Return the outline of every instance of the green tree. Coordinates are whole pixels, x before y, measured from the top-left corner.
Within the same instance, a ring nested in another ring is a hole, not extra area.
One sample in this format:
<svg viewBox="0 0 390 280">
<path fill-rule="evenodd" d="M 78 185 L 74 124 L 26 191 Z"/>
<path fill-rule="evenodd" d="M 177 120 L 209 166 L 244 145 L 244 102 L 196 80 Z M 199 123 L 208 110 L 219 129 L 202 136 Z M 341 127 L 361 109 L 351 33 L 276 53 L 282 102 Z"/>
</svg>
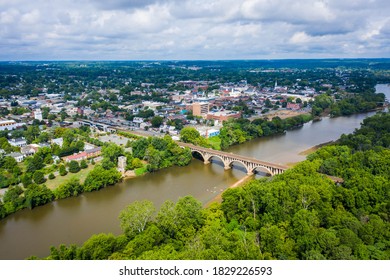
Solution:
<svg viewBox="0 0 390 280">
<path fill-rule="evenodd" d="M 200 134 L 195 128 L 191 127 L 184 127 L 180 132 L 180 140 L 186 143 L 191 143 L 196 144 L 201 136 L 200 135 Z"/>
<path fill-rule="evenodd" d="M 42 171 L 38 170 L 36 171 L 35 171 L 33 175 L 33 179 L 36 184 L 41 184 L 45 182 L 46 180 L 44 176 L 44 173 Z"/>
<path fill-rule="evenodd" d="M 151 221 L 153 216 L 155 212 L 155 207 L 151 201 L 143 200 L 145 201 L 136 201 L 132 203 L 123 210 L 121 212 L 119 216 L 121 229 L 128 236 L 132 236 L 145 230 L 147 224 Z"/>
<path fill-rule="evenodd" d="M 26 205 L 27 207 L 31 209 L 37 206 L 43 205 L 53 200 L 54 199 L 54 195 L 50 189 L 48 189 L 45 185 L 41 185 L 33 184 L 25 191 Z"/>
<path fill-rule="evenodd" d="M 109 144 L 103 147 L 102 150 L 102 154 L 104 158 L 114 163 L 114 166 L 116 166 L 118 162 L 118 157 L 124 155 L 124 151 L 123 148 L 113 143 L 109 143 Z"/>
<path fill-rule="evenodd" d="M 40 157 L 39 154 L 35 154 L 35 155 L 26 159 L 26 172 L 33 173 L 34 171 L 42 169 L 44 166 L 43 158 Z"/>
<path fill-rule="evenodd" d="M 65 166 L 61 164 L 59 167 L 59 173 L 62 177 L 63 176 L 67 175 L 68 171 L 67 171 Z"/>
<path fill-rule="evenodd" d="M 82 185 L 80 183 L 79 179 L 72 177 L 74 178 L 71 178 L 66 182 L 57 187 L 54 191 L 54 196 L 55 194 L 56 199 L 61 199 L 66 198 L 72 196 L 76 196 L 82 193 L 83 189 Z"/>
<path fill-rule="evenodd" d="M 78 162 L 73 160 L 68 163 L 69 172 L 74 173 L 76 173 L 80 171 L 80 167 Z"/>
<path fill-rule="evenodd" d="M 117 250 L 121 249 L 120 242 L 118 245 L 117 238 L 112 234 L 105 234 L 101 233 L 101 234 L 94 235 L 85 242 L 81 248 L 78 253 L 79 259 L 86 260 L 107 260 L 113 252 L 117 251 Z"/>
<path fill-rule="evenodd" d="M 147 148 L 149 145 L 149 140 L 146 138 L 142 138 L 137 140 L 132 143 L 132 149 L 133 157 L 141 159 L 143 159 L 145 155 L 145 152 Z"/>
<path fill-rule="evenodd" d="M 152 127 L 156 128 L 160 127 L 163 123 L 163 118 L 159 116 L 154 116 L 151 121 Z"/>
<path fill-rule="evenodd" d="M 102 167 L 103 166 L 97 165 L 96 165 L 93 170 L 89 172 L 84 182 L 84 191 L 89 191 L 87 192 L 98 190 L 105 187 L 109 185 L 112 185 L 118 182 L 119 182 L 122 177 L 121 173 L 114 168 L 112 169 L 107 170 Z"/>
<path fill-rule="evenodd" d="M 82 160 L 80 163 L 80 168 L 85 169 L 88 167 L 87 161 L 86 160 Z"/>
</svg>

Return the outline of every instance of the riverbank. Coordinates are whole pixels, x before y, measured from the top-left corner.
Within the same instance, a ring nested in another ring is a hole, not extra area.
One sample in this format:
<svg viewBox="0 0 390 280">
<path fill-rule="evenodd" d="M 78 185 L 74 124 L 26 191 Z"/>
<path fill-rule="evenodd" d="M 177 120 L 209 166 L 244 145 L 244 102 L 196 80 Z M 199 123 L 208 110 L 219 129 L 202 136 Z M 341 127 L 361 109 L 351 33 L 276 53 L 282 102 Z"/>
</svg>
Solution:
<svg viewBox="0 0 390 280">
<path fill-rule="evenodd" d="M 263 118 L 264 117 L 271 119 L 275 117 L 279 117 L 280 119 L 284 119 L 293 117 L 301 115 L 309 114 L 311 113 L 306 110 L 298 110 L 300 111 L 289 110 L 285 109 L 287 110 L 283 110 L 273 111 L 269 113 L 264 114 Z M 254 120 L 259 117 L 256 117 L 252 119 Z"/>
<path fill-rule="evenodd" d="M 246 176 L 242 178 L 238 181 L 231 185 L 226 189 L 219 194 L 211 200 L 204 206 L 205 208 L 209 207 L 212 203 L 217 202 L 221 203 L 222 201 L 222 193 L 226 191 L 228 189 L 235 188 L 241 186 L 245 183 L 251 179 L 255 178 L 254 177 L 253 175 L 246 175 Z"/>
<path fill-rule="evenodd" d="M 334 141 L 327 141 L 329 142 L 325 142 L 314 146 L 299 153 L 299 155 L 304 155 L 306 156 L 310 154 L 315 152 L 322 147 L 329 145 L 334 143 Z M 293 164 L 292 162 L 291 164 Z"/>
</svg>

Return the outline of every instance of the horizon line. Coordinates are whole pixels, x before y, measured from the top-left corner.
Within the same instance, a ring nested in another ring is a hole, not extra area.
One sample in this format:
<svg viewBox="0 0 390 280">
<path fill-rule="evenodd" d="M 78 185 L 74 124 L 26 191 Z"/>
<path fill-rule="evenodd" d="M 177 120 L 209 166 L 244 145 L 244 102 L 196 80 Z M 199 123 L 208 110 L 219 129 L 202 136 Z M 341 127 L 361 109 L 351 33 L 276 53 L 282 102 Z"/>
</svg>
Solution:
<svg viewBox="0 0 390 280">
<path fill-rule="evenodd" d="M 0 60 L 0 63 L 9 62 L 161 62 L 191 61 L 197 62 L 195 61 L 222 61 L 220 62 L 227 61 L 277 61 L 300 60 L 304 61 L 317 60 L 386 60 L 390 59 L 390 57 L 362 58 L 355 58 L 335 57 L 330 58 L 277 58 L 257 59 L 253 58 L 245 59 L 188 59 L 62 59 L 54 60 L 56 59 L 19 60 Z"/>
</svg>

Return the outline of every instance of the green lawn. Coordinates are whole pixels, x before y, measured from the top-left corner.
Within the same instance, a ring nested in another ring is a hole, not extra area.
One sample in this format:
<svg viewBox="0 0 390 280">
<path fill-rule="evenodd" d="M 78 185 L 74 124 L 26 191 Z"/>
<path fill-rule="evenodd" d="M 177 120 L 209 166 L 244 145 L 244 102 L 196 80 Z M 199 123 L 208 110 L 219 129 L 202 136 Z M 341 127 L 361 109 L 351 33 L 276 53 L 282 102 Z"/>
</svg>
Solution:
<svg viewBox="0 0 390 280">
<path fill-rule="evenodd" d="M 147 171 L 146 165 L 140 168 L 136 169 L 135 168 L 135 172 L 136 176 L 139 176 L 144 174 L 148 172 Z"/>
<path fill-rule="evenodd" d="M 54 189 L 58 187 L 60 185 L 64 183 L 70 179 L 70 178 L 75 177 L 80 180 L 81 183 L 83 183 L 87 176 L 89 172 L 93 169 L 95 165 L 90 164 L 87 169 L 82 169 L 77 173 L 72 173 L 68 172 L 68 174 L 64 176 L 62 176 L 58 174 L 55 179 L 51 180 L 49 179 L 45 182 L 46 186 L 50 189 Z"/>
<path fill-rule="evenodd" d="M 220 143 L 221 145 L 221 140 L 218 136 L 215 136 L 211 137 L 207 139 L 210 144 L 211 144 L 213 149 L 217 150 L 221 150 Z"/>
</svg>

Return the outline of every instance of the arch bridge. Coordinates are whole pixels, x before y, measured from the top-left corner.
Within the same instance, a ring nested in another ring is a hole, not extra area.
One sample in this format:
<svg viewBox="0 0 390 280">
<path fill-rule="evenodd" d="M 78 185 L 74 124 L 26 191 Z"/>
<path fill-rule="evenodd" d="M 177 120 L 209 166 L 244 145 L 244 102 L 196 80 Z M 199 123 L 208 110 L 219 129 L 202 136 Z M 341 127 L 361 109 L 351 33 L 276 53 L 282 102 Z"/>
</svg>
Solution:
<svg viewBox="0 0 390 280">
<path fill-rule="evenodd" d="M 188 147 L 192 152 L 192 153 L 196 152 L 200 154 L 203 159 L 205 164 L 209 164 L 212 157 L 218 158 L 223 162 L 225 170 L 230 169 L 235 162 L 241 163 L 245 168 L 248 175 L 254 174 L 256 169 L 259 168 L 265 169 L 271 176 L 283 173 L 283 172 L 289 168 L 286 166 L 270 163 L 262 161 L 252 158 L 225 152 L 219 151 L 213 149 L 196 146 L 188 143 L 178 142 L 179 146 L 184 147 Z"/>
</svg>

